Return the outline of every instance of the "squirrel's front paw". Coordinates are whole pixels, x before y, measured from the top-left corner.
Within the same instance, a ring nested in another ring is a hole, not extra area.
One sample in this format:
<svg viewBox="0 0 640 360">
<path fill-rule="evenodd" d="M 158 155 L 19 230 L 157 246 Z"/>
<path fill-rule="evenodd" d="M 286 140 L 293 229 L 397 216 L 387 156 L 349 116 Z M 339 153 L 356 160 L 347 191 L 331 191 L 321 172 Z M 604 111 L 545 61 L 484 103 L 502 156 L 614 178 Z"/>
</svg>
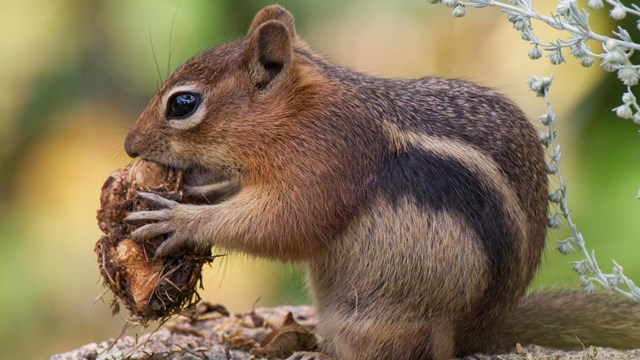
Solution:
<svg viewBox="0 0 640 360">
<path fill-rule="evenodd" d="M 139 242 L 160 235 L 167 234 L 168 238 L 158 247 L 155 254 L 155 258 L 161 258 L 166 257 L 176 252 L 181 248 L 189 246 L 196 247 L 202 247 L 196 242 L 195 221 L 197 214 L 196 205 L 187 205 L 181 204 L 175 201 L 166 199 L 156 194 L 145 192 L 139 192 L 140 197 L 152 203 L 162 206 L 164 209 L 157 210 L 132 212 L 123 220 L 128 221 L 156 221 L 152 223 L 139 227 L 130 234 L 132 240 Z"/>
</svg>

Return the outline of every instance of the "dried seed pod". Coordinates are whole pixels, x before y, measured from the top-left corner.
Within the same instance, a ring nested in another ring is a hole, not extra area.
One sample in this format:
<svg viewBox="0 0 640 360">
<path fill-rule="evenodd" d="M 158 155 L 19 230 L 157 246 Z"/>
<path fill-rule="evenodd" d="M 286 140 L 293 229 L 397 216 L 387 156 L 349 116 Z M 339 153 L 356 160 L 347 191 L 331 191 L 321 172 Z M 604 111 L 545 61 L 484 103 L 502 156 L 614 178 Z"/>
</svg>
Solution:
<svg viewBox="0 0 640 360">
<path fill-rule="evenodd" d="M 104 234 L 96 244 L 95 249 L 103 282 L 116 296 L 112 305 L 115 314 L 119 308 L 118 301 L 124 304 L 131 314 L 139 319 L 142 323 L 174 314 L 192 306 L 200 299 L 195 289 L 201 277 L 202 266 L 212 260 L 211 253 L 206 254 L 196 253 L 187 248 L 167 259 L 154 259 L 153 256 L 158 246 L 166 239 L 165 235 L 152 238 L 140 243 L 130 240 L 129 235 L 137 226 L 124 222 L 124 218 L 133 211 L 150 210 L 158 209 L 141 199 L 136 191 L 152 192 L 181 203 L 184 199 L 182 173 L 145 161 L 136 161 L 128 166 L 112 173 L 103 185 L 101 197 L 101 206 L 97 213 L 98 224 Z"/>
</svg>

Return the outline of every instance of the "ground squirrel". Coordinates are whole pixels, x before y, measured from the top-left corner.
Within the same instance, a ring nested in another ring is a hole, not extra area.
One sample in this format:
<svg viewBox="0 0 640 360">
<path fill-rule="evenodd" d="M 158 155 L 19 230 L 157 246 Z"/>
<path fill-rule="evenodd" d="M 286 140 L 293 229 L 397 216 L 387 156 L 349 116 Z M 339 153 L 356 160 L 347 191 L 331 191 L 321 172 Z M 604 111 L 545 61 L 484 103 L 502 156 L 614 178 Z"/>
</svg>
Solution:
<svg viewBox="0 0 640 360">
<path fill-rule="evenodd" d="M 168 233 L 156 256 L 166 256 L 184 246 L 205 249 L 214 246 L 268 258 L 305 263 L 308 269 L 308 283 L 319 318 L 318 330 L 326 342 L 322 353 L 295 354 L 293 358 L 384 359 L 442 359 L 538 339 L 529 333 L 546 334 L 546 323 L 527 327 L 543 313 L 609 301 L 604 295 L 591 298 L 574 293 L 549 293 L 526 298 L 516 310 L 539 263 L 544 246 L 547 210 L 547 181 L 543 151 L 533 128 L 517 106 L 492 90 L 465 82 L 428 77 L 414 80 L 394 80 L 371 77 L 327 63 L 297 37 L 293 16 L 280 6 L 269 6 L 257 13 L 245 38 L 209 49 L 183 64 L 163 83 L 125 139 L 127 154 L 183 170 L 191 193 L 202 197 L 201 204 L 179 204 L 147 193 L 145 197 L 166 207 L 162 210 L 132 213 L 128 220 L 152 220 L 132 233 L 135 240 Z M 630 339 L 614 335 L 618 346 L 640 346 L 638 322 Z M 640 317 L 638 307 L 620 299 L 620 306 Z M 585 331 L 580 341 L 599 343 Z M 568 346 L 575 336 L 569 333 L 559 346 Z"/>
</svg>

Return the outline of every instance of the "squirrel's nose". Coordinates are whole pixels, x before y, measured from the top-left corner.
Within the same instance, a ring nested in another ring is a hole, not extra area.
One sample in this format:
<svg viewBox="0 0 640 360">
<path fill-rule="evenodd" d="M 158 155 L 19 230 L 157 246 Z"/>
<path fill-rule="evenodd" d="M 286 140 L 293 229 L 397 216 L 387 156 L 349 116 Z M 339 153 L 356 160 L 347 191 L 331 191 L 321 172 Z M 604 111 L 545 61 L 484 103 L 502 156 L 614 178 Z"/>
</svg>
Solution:
<svg viewBox="0 0 640 360">
<path fill-rule="evenodd" d="M 133 132 L 131 132 L 126 136 L 124 147 L 126 152 L 131 158 L 135 158 L 139 156 L 139 151 L 135 150 L 135 146 L 137 142 L 135 139 L 135 136 Z"/>
</svg>

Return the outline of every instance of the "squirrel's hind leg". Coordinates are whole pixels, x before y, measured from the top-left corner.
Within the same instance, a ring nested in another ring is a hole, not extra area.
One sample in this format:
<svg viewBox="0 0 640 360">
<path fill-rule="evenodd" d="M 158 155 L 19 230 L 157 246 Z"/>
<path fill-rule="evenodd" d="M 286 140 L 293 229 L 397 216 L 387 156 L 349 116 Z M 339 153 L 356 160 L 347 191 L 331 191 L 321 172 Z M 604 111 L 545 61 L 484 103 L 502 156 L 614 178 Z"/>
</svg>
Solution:
<svg viewBox="0 0 640 360">
<path fill-rule="evenodd" d="M 413 360 L 417 359 L 432 360 L 448 360 L 454 358 L 456 353 L 455 342 L 455 328 L 451 320 L 440 318 L 432 318 L 415 323 L 397 323 L 389 324 L 388 328 L 380 327 L 374 331 L 368 330 L 366 325 L 354 323 L 341 328 L 340 334 L 330 335 L 327 344 L 330 353 L 335 353 L 335 358 L 342 360 L 374 359 L 381 360 Z M 313 358 L 309 359 L 330 359 L 327 357 Z"/>
</svg>

